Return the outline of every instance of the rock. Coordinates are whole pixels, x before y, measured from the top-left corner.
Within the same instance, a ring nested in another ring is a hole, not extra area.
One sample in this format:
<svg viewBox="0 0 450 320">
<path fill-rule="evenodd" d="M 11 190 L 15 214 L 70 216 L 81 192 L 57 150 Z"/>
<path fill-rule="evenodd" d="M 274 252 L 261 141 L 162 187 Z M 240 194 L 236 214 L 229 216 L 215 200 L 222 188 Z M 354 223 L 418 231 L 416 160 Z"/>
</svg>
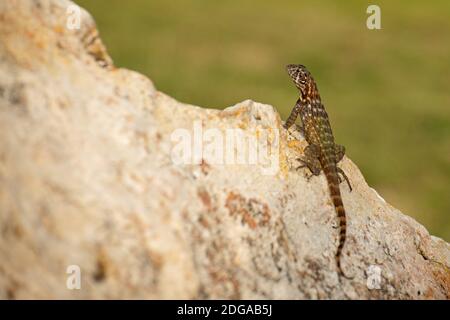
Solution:
<svg viewBox="0 0 450 320">
<path fill-rule="evenodd" d="M 72 30 L 66 26 L 75 9 L 70 1 L 0 1 L 0 299 L 61 298 L 67 299 L 152 298 L 321 299 L 353 298 L 448 299 L 450 291 L 450 244 L 428 234 L 425 228 L 387 203 L 367 184 L 358 168 L 346 157 L 340 165 L 352 181 L 353 193 L 342 183 L 343 200 L 348 213 L 348 240 L 344 249 L 343 269 L 352 279 L 338 279 L 334 257 L 337 246 L 336 218 L 323 174 L 309 179 L 307 169 L 295 170 L 306 142 L 294 128 L 287 134 L 274 107 L 248 100 L 222 111 L 207 109 L 181 103 L 156 90 L 149 79 L 133 71 L 115 68 L 102 43 L 90 15 L 81 9 L 81 28 Z"/>
</svg>

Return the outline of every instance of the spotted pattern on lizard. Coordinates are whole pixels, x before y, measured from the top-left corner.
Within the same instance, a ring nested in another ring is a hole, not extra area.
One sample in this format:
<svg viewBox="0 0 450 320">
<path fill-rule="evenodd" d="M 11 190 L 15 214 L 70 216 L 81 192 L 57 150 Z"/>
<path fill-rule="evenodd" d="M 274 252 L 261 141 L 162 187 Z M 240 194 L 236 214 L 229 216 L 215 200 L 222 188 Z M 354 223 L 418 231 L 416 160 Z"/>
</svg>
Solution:
<svg viewBox="0 0 450 320">
<path fill-rule="evenodd" d="M 306 147 L 304 157 L 299 159 L 303 164 L 300 168 L 305 166 L 309 168 L 313 175 L 319 175 L 322 170 L 324 171 L 328 184 L 330 195 L 337 215 L 339 220 L 339 242 L 336 254 L 336 261 L 339 274 L 345 276 L 342 270 L 341 263 L 341 257 L 346 238 L 347 223 L 346 214 L 343 204 L 339 185 L 340 181 L 339 173 L 343 176 L 347 183 L 351 192 L 351 186 L 349 181 L 343 170 L 336 165 L 343 157 L 345 153 L 345 147 L 335 144 L 334 138 L 328 116 L 320 97 L 316 83 L 308 70 L 303 65 L 289 64 L 286 68 L 289 75 L 300 92 L 300 96 L 285 124 L 286 130 L 293 125 L 297 117 L 300 116 L 303 126 L 302 130 L 306 140 L 310 144 Z"/>
</svg>

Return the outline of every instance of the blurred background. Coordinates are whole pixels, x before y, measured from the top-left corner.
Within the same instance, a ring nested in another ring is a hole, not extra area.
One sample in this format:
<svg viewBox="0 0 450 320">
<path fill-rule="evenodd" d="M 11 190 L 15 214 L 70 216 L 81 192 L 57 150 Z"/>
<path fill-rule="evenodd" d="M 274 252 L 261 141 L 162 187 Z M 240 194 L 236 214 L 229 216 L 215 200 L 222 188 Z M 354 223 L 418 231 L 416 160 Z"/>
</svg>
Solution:
<svg viewBox="0 0 450 320">
<path fill-rule="evenodd" d="M 346 146 L 348 155 L 359 167 L 370 185 L 391 204 L 420 222 L 433 234 L 450 242 L 450 1 L 322 1 L 194 0 L 190 1 L 164 0 L 75 0 L 94 16 L 103 39 L 116 65 L 138 71 L 150 77 L 158 89 L 184 102 L 210 108 L 222 109 L 247 99 L 273 105 L 285 120 L 296 100 L 298 94 L 283 67 L 289 63 L 300 63 L 307 66 L 317 81 L 322 98 L 329 114 L 337 142 Z M 366 10 L 369 4 L 377 4 L 381 9 L 381 30 L 369 30 L 366 26 L 367 15 Z"/>
</svg>

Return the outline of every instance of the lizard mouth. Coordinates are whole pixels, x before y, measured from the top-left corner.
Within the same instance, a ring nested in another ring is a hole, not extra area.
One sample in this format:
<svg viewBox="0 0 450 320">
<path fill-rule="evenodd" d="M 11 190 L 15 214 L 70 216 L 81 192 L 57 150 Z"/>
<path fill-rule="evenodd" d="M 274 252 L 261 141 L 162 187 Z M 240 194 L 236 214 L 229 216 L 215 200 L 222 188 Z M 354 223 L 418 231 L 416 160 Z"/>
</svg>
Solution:
<svg viewBox="0 0 450 320">
<path fill-rule="evenodd" d="M 299 68 L 296 67 L 298 66 L 294 64 L 289 64 L 286 66 L 286 70 L 288 74 L 289 74 L 292 78 L 295 73 L 295 70 Z"/>
<path fill-rule="evenodd" d="M 309 76 L 309 72 L 307 70 L 303 65 L 299 64 L 288 64 L 286 67 L 287 72 L 291 78 L 295 85 L 300 91 L 301 94 L 303 98 L 308 94 L 308 88 L 307 80 Z"/>
</svg>

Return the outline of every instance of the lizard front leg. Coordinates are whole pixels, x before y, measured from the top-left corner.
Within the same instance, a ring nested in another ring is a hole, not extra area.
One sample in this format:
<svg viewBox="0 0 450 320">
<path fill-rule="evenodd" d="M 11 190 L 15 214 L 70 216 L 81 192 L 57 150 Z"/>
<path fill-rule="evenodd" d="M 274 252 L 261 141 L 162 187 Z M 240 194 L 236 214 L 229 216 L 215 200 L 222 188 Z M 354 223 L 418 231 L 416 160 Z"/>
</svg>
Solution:
<svg viewBox="0 0 450 320">
<path fill-rule="evenodd" d="M 296 103 L 284 125 L 285 129 L 289 129 L 295 122 L 302 108 L 301 100 L 299 98 Z"/>
</svg>

